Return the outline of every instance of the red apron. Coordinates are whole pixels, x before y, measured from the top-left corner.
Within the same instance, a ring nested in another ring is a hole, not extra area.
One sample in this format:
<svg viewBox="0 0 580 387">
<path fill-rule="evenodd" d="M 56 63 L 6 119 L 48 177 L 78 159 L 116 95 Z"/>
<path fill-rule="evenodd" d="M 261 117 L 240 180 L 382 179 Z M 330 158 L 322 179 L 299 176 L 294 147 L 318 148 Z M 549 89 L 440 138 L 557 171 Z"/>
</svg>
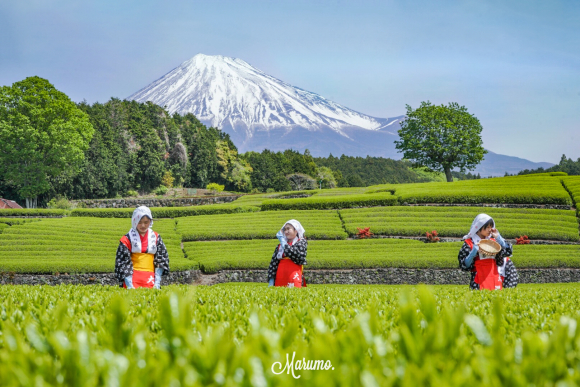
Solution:
<svg viewBox="0 0 580 387">
<path fill-rule="evenodd" d="M 279 262 L 274 285 L 281 287 L 303 287 L 303 282 L 306 288 L 306 283 L 303 277 L 303 265 L 299 265 L 295 263 L 290 259 L 283 255 L 281 260 Z M 292 246 L 292 241 L 287 244 Z M 281 248 L 281 245 L 278 246 Z"/>
<path fill-rule="evenodd" d="M 482 260 L 480 259 L 475 261 L 475 265 L 476 275 L 474 279 L 475 283 L 479 284 L 480 289 L 497 290 L 501 290 L 503 281 L 498 271 L 497 265 L 494 259 L 486 259 Z"/>
<path fill-rule="evenodd" d="M 298 265 L 288 258 L 282 258 L 279 263 L 275 281 L 275 286 L 290 287 L 302 287 L 302 272 L 303 270 L 302 265 Z"/>
<path fill-rule="evenodd" d="M 145 271 L 133 270 L 132 282 L 134 288 L 153 288 L 155 280 L 155 273 L 153 272 Z M 126 288 L 126 284 L 124 282 L 122 287 Z"/>
<path fill-rule="evenodd" d="M 481 260 L 477 255 L 474 262 L 474 269 L 471 271 L 476 271 L 474 282 L 479 285 L 480 289 L 495 290 L 501 290 L 503 287 L 503 279 L 499 273 L 495 258 Z M 471 249 L 473 249 L 473 241 L 467 238 L 466 242 Z"/>
</svg>

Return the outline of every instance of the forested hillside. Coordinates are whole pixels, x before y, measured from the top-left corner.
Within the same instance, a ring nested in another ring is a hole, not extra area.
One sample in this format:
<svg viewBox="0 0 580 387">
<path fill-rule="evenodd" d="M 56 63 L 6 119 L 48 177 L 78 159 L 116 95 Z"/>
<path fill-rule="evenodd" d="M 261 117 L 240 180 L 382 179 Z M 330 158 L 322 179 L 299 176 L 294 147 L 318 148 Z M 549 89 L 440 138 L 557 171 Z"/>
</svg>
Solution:
<svg viewBox="0 0 580 387">
<path fill-rule="evenodd" d="M 113 98 L 105 103 L 78 103 L 78 108 L 87 114 L 94 129 L 94 134 L 86 151 L 80 172 L 64 174 L 50 180 L 50 190 L 39 197 L 39 203 L 45 203 L 54 197 L 65 197 L 69 199 L 98 198 L 112 198 L 126 195 L 131 191 L 146 193 L 153 191 L 169 179 L 172 185 L 193 188 L 205 188 L 210 182 L 224 185 L 227 191 L 248 192 L 285 191 L 296 189 L 347 187 L 360 187 L 383 183 L 404 183 L 437 180 L 436 176 L 411 169 L 409 162 L 373 157 L 351 157 L 343 155 L 339 157 L 313 158 L 307 150 L 303 154 L 292 149 L 281 152 L 263 151 L 240 154 L 228 135 L 216 128 L 207 128 L 192 114 L 172 116 L 161 107 L 149 102 L 141 103 Z M 19 201 L 23 201 L 8 181 L 0 180 L 0 196 Z"/>
</svg>

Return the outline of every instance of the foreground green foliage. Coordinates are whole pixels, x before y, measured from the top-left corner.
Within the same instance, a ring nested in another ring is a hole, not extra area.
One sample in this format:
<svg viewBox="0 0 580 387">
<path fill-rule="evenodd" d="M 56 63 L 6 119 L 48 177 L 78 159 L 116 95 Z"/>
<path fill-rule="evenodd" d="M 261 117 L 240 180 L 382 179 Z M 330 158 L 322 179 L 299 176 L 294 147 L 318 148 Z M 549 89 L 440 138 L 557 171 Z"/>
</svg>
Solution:
<svg viewBox="0 0 580 387">
<path fill-rule="evenodd" d="M 391 207 L 352 209 L 346 209 L 338 211 L 345 224 L 345 228 L 349 235 L 356 235 L 359 228 L 370 227 L 371 232 L 378 235 L 425 236 L 425 232 L 437 231 L 441 237 L 463 237 L 469 230 L 471 224 L 476 215 L 480 213 L 486 213 L 493 217 L 499 230 L 504 237 L 512 239 L 526 234 L 531 239 L 539 239 L 569 241 L 579 241 L 578 222 L 575 211 L 565 210 L 523 209 L 479 207 L 465 207 L 397 206 Z"/>
<path fill-rule="evenodd" d="M 114 272 L 115 254 L 121 237 L 126 234 L 131 227 L 130 220 L 126 219 L 114 219 L 80 218 L 72 217 L 60 219 L 45 219 L 35 222 L 30 222 L 5 228 L 0 235 L 0 272 L 36 273 L 73 272 L 93 273 L 100 272 Z M 153 229 L 161 235 L 167 247 L 169 254 L 171 270 L 187 270 L 195 264 L 184 258 L 180 245 L 181 237 L 174 231 L 175 225 L 174 220 L 155 220 Z"/>
<path fill-rule="evenodd" d="M 400 239 L 368 239 L 339 241 L 313 240 L 308 243 L 308 263 L 305 267 L 305 275 L 308 279 L 308 269 L 393 268 L 448 269 L 458 269 L 457 257 L 463 242 L 455 242 L 428 244 L 416 240 Z M 248 241 L 220 241 L 188 242 L 184 243 L 184 249 L 188 258 L 199 264 L 200 269 L 205 273 L 214 273 L 223 269 L 266 270 L 278 241 L 272 240 L 250 240 Z M 517 268 L 580 268 L 580 245 L 516 245 L 512 258 Z"/>
<path fill-rule="evenodd" d="M 5 386 L 149 386 L 265 385 L 417 386 L 518 386 L 577 385 L 580 381 L 580 331 L 578 324 L 580 305 L 580 288 L 577 284 L 524 286 L 499 292 L 468 292 L 465 286 L 416 287 L 376 286 L 312 286 L 300 290 L 241 284 L 206 287 L 168 287 L 160 291 L 140 290 L 130 292 L 112 287 L 43 287 L 5 286 L 0 288 L 0 296 L 5 301 L 0 308 L 0 385 Z M 294 353 L 297 359 L 329 361 L 334 370 L 296 370 L 275 375 L 271 369 L 276 361 L 282 364 L 273 370 L 279 372 Z"/>
</svg>

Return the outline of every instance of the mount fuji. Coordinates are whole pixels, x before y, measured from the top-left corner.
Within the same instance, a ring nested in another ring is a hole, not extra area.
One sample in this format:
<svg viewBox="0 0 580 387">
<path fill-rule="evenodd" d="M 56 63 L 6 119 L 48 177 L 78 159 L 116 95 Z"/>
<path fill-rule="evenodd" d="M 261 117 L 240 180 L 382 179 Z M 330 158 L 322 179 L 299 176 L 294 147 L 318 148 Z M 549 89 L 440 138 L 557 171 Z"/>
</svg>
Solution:
<svg viewBox="0 0 580 387">
<path fill-rule="evenodd" d="M 150 101 L 164 107 L 172 114 L 176 112 L 180 114 L 192 113 L 205 125 L 219 128 L 228 133 L 241 152 L 252 150 L 259 151 L 265 148 L 275 151 L 292 148 L 301 151 L 309 149 L 314 156 L 326 156 L 330 153 L 357 156 L 369 155 L 398 158 L 393 142 L 398 137 L 399 121 L 405 117 L 379 118 L 366 115 L 329 100 L 319 95 L 290 85 L 263 72 L 240 59 L 228 57 L 198 54 L 144 88 L 127 98 L 140 102 Z"/>
<path fill-rule="evenodd" d="M 378 118 L 355 111 L 316 94 L 290 85 L 265 73 L 240 59 L 222 56 L 212 56 L 197 54 L 157 80 L 127 98 L 140 102 L 150 101 L 165 108 L 172 114 L 176 112 L 180 114 L 193 113 L 204 125 L 216 127 L 228 133 L 240 152 L 269 150 L 276 151 L 292 149 L 304 152 L 307 148 L 313 156 L 326 157 L 331 153 L 337 156 L 343 154 L 351 156 L 376 156 L 400 159 L 403 155 L 397 152 L 394 142 L 398 137 L 399 123 L 406 117 Z M 489 152 L 475 171 L 485 176 L 502 175 L 506 172 L 515 173 L 523 169 L 544 168 L 554 165 L 549 163 L 536 163 L 526 160 Z"/>
</svg>

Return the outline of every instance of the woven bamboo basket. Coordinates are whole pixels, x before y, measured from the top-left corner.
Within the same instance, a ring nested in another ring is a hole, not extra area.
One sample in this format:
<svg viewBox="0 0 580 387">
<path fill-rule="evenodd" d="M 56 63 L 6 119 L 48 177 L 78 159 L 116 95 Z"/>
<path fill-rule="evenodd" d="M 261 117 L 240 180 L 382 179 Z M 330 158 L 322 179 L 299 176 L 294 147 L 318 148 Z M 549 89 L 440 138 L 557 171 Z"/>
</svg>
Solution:
<svg viewBox="0 0 580 387">
<path fill-rule="evenodd" d="M 500 252 L 501 248 L 501 247 L 497 242 L 490 240 L 481 240 L 479 244 L 479 255 L 480 259 L 489 259 L 493 258 Z"/>
</svg>

